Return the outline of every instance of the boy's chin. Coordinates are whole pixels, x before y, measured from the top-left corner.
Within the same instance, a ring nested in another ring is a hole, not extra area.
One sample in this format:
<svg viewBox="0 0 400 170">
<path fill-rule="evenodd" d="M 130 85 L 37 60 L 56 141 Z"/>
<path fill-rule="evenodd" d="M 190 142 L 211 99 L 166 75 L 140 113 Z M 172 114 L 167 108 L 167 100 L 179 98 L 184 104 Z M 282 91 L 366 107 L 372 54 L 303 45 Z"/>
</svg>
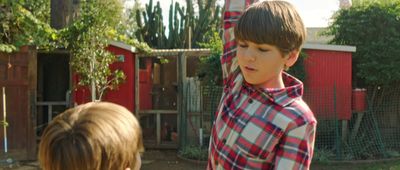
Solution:
<svg viewBox="0 0 400 170">
<path fill-rule="evenodd" d="M 255 80 L 248 78 L 244 77 L 245 82 L 249 84 L 254 86 L 258 86 L 260 83 L 256 80 Z"/>
</svg>

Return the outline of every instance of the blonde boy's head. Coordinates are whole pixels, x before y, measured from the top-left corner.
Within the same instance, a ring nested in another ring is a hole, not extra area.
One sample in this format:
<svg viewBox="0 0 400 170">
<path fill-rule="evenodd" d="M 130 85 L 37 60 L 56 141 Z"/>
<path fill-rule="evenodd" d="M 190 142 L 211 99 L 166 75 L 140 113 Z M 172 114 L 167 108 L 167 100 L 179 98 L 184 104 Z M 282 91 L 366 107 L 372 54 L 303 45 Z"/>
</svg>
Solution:
<svg viewBox="0 0 400 170">
<path fill-rule="evenodd" d="M 294 7 L 290 3 L 283 1 L 263 1 L 251 5 L 243 14 L 236 25 L 234 33 L 237 40 L 241 40 L 250 41 L 259 44 L 268 44 L 277 46 L 282 54 L 287 54 L 294 50 L 299 50 L 305 39 L 306 34 L 303 22 L 300 16 Z"/>
<path fill-rule="evenodd" d="M 45 130 L 42 136 L 39 148 L 39 160 L 41 167 L 45 170 L 79 170 L 83 169 L 100 170 L 113 170 L 130 168 L 134 169 L 140 162 L 139 152 L 143 151 L 141 128 L 137 120 L 132 113 L 125 108 L 115 104 L 104 102 L 98 102 L 81 105 L 68 110 L 56 117 L 48 126 Z"/>
</svg>

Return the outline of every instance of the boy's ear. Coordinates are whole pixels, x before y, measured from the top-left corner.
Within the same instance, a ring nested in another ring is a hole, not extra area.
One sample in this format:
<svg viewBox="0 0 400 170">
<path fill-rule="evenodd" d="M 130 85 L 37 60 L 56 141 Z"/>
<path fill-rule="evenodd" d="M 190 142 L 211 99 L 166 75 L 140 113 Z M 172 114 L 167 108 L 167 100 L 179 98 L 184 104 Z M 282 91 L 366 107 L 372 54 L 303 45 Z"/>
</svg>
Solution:
<svg viewBox="0 0 400 170">
<path fill-rule="evenodd" d="M 294 50 L 290 52 L 289 53 L 287 57 L 285 65 L 288 67 L 290 67 L 294 65 L 297 60 L 299 56 L 300 51 L 298 50 Z"/>
</svg>

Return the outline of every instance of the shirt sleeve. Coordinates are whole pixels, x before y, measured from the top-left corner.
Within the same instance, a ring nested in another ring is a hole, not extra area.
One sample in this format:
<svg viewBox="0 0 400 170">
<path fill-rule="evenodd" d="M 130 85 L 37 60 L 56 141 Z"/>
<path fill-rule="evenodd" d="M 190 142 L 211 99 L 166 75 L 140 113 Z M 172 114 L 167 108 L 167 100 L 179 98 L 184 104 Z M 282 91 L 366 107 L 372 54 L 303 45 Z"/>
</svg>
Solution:
<svg viewBox="0 0 400 170">
<path fill-rule="evenodd" d="M 287 132 L 282 138 L 282 140 L 279 145 L 276 153 L 275 164 L 275 169 L 280 170 L 309 170 L 313 154 L 316 126 L 316 122 L 312 122 L 295 128 Z"/>
<path fill-rule="evenodd" d="M 234 33 L 234 28 L 241 15 L 246 8 L 250 5 L 259 0 L 225 0 L 225 8 L 223 16 L 223 38 L 222 36 L 223 44 L 223 54 L 220 58 L 222 68 L 223 76 L 223 82 L 226 86 L 228 78 L 238 67 L 237 63 L 236 54 L 237 44 L 235 40 Z"/>
</svg>

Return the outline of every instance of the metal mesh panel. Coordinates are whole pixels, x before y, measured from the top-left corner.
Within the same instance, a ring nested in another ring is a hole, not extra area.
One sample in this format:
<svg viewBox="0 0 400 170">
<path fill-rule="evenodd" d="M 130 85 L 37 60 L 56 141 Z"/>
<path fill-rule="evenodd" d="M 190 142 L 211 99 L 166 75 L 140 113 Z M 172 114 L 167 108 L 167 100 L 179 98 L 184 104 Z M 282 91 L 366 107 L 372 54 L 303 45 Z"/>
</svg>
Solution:
<svg viewBox="0 0 400 170">
<path fill-rule="evenodd" d="M 315 115 L 318 121 L 316 136 L 314 161 L 349 160 L 370 160 L 396 157 L 400 157 L 400 126 L 398 122 L 400 122 L 400 88 L 394 89 L 393 88 L 387 89 L 369 88 L 367 91 L 367 108 L 363 111 L 351 111 L 351 115 L 349 119 L 343 119 L 343 113 L 339 112 L 341 103 L 346 102 L 353 102 L 351 98 L 344 100 L 339 98 L 340 87 L 331 89 L 306 88 L 306 92 L 304 96 L 305 101 L 309 104 Z M 330 102 L 321 102 L 321 100 L 325 100 L 331 96 L 335 99 Z"/>
<path fill-rule="evenodd" d="M 187 112 L 186 121 L 182 122 L 185 128 L 185 131 L 182 128 L 181 132 L 185 132 L 185 142 L 181 142 L 188 146 L 200 146 L 207 147 L 213 120 L 215 112 L 219 103 L 222 93 L 222 87 L 214 86 L 202 86 L 197 82 L 189 79 L 187 88 L 186 93 L 187 99 Z"/>
<path fill-rule="evenodd" d="M 368 107 L 363 111 L 354 111 L 351 106 L 353 103 L 351 93 L 340 87 L 326 88 L 306 87 L 303 98 L 314 113 L 318 122 L 316 134 L 314 157 L 314 161 L 329 161 L 368 160 L 400 157 L 400 88 L 381 88 L 374 91 L 373 88 L 368 88 L 366 98 Z M 191 98 L 191 103 L 200 103 L 200 112 L 190 112 L 196 110 L 188 108 L 188 114 L 186 122 L 187 141 L 186 145 L 197 146 L 201 143 L 203 147 L 207 147 L 211 128 L 215 113 L 219 103 L 223 89 L 215 86 L 201 86 L 199 102 L 195 101 L 196 97 Z M 200 142 L 199 131 L 201 127 L 203 130 L 202 142 Z M 195 93 L 188 89 L 186 93 Z"/>
</svg>

